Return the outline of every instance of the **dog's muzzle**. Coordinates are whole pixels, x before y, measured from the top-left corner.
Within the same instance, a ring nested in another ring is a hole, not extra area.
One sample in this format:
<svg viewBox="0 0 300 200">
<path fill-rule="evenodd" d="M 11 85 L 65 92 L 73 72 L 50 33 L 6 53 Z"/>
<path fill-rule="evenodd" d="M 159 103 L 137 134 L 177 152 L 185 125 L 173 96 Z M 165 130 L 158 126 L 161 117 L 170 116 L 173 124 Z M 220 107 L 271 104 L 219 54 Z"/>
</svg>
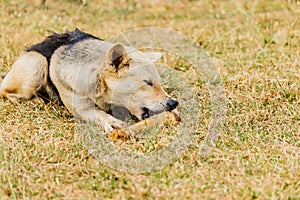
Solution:
<svg viewBox="0 0 300 200">
<path fill-rule="evenodd" d="M 170 111 L 175 109 L 178 105 L 179 104 L 178 101 L 177 101 L 173 99 L 170 99 L 167 101 L 166 108 L 167 109 L 158 111 L 153 111 L 146 107 L 142 107 L 143 112 L 142 115 L 142 119 L 145 119 L 163 112 L 164 111 Z"/>
</svg>

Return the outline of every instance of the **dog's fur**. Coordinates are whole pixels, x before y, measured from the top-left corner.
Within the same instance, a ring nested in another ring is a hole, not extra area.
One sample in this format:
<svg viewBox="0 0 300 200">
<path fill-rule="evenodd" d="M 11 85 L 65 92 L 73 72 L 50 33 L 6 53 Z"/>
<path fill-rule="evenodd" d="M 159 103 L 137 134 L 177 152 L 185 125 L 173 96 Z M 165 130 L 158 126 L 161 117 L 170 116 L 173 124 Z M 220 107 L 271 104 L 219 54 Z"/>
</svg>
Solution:
<svg viewBox="0 0 300 200">
<path fill-rule="evenodd" d="M 160 78 L 154 63 L 159 58 L 158 54 L 152 54 L 142 53 L 130 47 L 126 47 L 119 43 L 115 44 L 104 41 L 96 37 L 76 29 L 75 31 L 58 34 L 55 33 L 47 38 L 42 42 L 26 49 L 16 61 L 7 75 L 2 77 L 2 82 L 0 86 L 0 96 L 6 97 L 12 101 L 25 100 L 33 100 L 39 102 L 43 99 L 45 101 L 55 101 L 62 102 L 72 114 L 84 120 L 94 122 L 104 127 L 105 131 L 110 131 L 114 128 L 121 128 L 125 126 L 124 122 L 107 113 L 110 109 L 112 105 L 122 106 L 126 108 L 135 116 L 139 119 L 143 119 L 162 112 L 166 110 L 174 110 L 179 103 L 167 95 L 160 85 Z"/>
</svg>

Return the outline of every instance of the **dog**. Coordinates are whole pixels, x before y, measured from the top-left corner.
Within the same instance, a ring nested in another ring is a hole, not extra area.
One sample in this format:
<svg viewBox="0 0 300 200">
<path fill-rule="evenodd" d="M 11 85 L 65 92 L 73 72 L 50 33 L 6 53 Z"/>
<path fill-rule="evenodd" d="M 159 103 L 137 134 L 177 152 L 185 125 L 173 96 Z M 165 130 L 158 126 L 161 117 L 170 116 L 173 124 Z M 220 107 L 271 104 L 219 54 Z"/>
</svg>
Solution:
<svg viewBox="0 0 300 200">
<path fill-rule="evenodd" d="M 2 77 L 0 88 L 0 97 L 5 97 L 14 102 L 21 100 L 31 100 L 37 102 L 62 102 L 65 107 L 75 116 L 85 121 L 93 122 L 103 127 L 106 132 L 110 132 L 115 128 L 123 128 L 127 124 L 108 113 L 112 106 L 120 106 L 124 107 L 134 116 L 139 120 L 147 118 L 165 111 L 172 111 L 177 107 L 178 101 L 168 95 L 160 85 L 160 77 L 156 67 L 155 63 L 162 55 L 158 53 L 143 53 L 131 47 L 125 46 L 120 43 L 111 43 L 77 29 L 63 33 L 54 33 L 48 37 L 42 42 L 26 48 L 13 65 L 11 70 L 6 75 Z"/>
</svg>

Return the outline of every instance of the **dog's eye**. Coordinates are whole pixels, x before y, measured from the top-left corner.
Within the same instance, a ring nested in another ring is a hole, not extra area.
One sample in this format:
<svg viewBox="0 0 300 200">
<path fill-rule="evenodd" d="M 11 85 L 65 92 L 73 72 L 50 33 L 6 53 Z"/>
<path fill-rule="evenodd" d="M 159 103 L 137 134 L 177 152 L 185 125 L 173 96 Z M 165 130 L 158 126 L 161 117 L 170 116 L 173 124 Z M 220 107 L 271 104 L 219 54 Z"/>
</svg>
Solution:
<svg viewBox="0 0 300 200">
<path fill-rule="evenodd" d="M 147 85 L 152 86 L 153 86 L 153 84 L 151 80 L 143 80 Z"/>
</svg>

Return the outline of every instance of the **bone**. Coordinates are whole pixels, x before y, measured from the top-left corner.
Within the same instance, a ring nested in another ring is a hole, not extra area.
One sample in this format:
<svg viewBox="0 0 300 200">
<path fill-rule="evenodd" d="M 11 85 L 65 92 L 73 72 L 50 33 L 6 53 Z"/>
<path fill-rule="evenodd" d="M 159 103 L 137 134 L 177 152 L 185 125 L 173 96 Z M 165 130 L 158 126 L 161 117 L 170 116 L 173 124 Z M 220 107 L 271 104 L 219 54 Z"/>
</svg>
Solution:
<svg viewBox="0 0 300 200">
<path fill-rule="evenodd" d="M 122 129 L 115 129 L 109 134 L 109 138 L 113 140 L 127 140 L 131 138 L 135 137 L 142 131 L 146 129 L 151 129 L 159 126 L 164 125 L 164 126 L 177 124 L 181 120 L 177 113 L 168 111 L 166 111 L 159 114 L 138 122 L 132 125 L 126 127 Z"/>
</svg>

